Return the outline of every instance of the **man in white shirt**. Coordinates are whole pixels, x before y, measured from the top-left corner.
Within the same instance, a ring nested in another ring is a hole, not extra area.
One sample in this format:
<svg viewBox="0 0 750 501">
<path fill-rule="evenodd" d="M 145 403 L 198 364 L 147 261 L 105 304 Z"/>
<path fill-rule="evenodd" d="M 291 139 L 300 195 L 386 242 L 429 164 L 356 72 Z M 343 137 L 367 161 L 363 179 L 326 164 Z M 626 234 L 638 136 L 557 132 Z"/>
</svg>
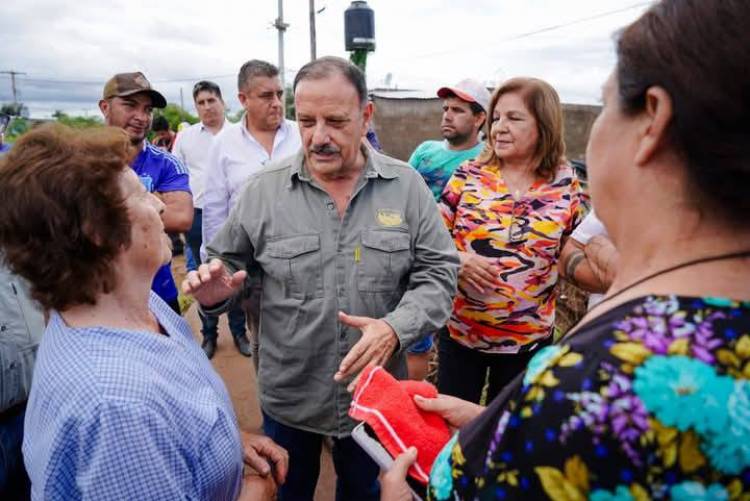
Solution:
<svg viewBox="0 0 750 501">
<path fill-rule="evenodd" d="M 200 122 L 181 131 L 178 135 L 172 151 L 188 168 L 190 176 L 190 185 L 193 196 L 194 214 L 192 227 L 185 235 L 195 261 L 200 264 L 200 250 L 202 243 L 203 202 L 210 149 L 216 136 L 229 125 L 225 117 L 225 107 L 220 88 L 216 83 L 208 81 L 198 81 L 193 88 L 193 98 Z M 238 350 L 245 356 L 251 356 L 252 348 L 246 335 L 245 314 L 241 307 L 237 306 L 228 312 L 228 324 Z M 217 315 L 205 315 L 199 310 L 202 326 L 203 341 L 202 347 L 209 359 L 215 354 L 219 319 Z"/>
<path fill-rule="evenodd" d="M 238 98 L 245 111 L 240 121 L 235 124 L 230 124 L 215 138 L 208 157 L 205 188 L 203 195 L 203 249 L 208 244 L 224 223 L 251 175 L 259 171 L 268 163 L 296 154 L 301 147 L 299 130 L 296 122 L 284 119 L 283 92 L 278 69 L 267 61 L 251 60 L 241 66 L 238 76 Z M 252 334 L 256 332 L 257 316 L 252 313 L 257 310 L 257 288 L 246 303 L 249 326 Z M 205 253 L 200 256 L 205 260 Z"/>
</svg>

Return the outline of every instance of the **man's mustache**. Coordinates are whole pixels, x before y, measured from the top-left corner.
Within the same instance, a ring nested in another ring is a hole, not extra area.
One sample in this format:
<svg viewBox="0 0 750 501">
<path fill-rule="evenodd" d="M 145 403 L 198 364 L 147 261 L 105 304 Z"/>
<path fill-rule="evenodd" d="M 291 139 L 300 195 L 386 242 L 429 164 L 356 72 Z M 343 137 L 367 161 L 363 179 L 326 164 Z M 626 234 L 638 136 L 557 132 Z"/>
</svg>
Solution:
<svg viewBox="0 0 750 501">
<path fill-rule="evenodd" d="M 335 154 L 340 153 L 340 149 L 335 147 L 330 144 L 325 144 L 318 146 L 313 146 L 309 149 L 311 153 L 320 154 Z"/>
</svg>

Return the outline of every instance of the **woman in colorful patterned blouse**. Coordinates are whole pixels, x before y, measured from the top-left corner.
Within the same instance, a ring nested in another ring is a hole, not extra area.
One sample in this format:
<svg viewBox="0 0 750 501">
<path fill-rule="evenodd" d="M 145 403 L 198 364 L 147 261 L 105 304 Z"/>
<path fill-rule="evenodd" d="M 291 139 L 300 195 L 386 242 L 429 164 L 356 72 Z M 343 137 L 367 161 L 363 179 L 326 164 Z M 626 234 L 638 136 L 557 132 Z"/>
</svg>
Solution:
<svg viewBox="0 0 750 501">
<path fill-rule="evenodd" d="M 477 160 L 464 163 L 456 170 L 443 191 L 439 206 L 445 222 L 453 237 L 461 257 L 458 292 L 447 328 L 440 333 L 438 387 L 442 392 L 478 403 L 489 370 L 488 400 L 492 398 L 514 377 L 524 369 L 531 356 L 551 341 L 555 307 L 556 264 L 564 241 L 579 221 L 579 182 L 564 159 L 562 108 L 556 91 L 543 80 L 515 77 L 495 91 L 490 102 L 487 146 Z"/>
<path fill-rule="evenodd" d="M 604 107 L 591 132 L 587 154 L 594 207 L 620 252 L 617 276 L 606 298 L 585 317 L 577 330 L 555 346 L 546 347 L 532 359 L 522 380 L 515 381 L 483 413 L 475 406 L 442 396 L 421 405 L 441 411 L 454 425 L 464 425 L 431 468 L 430 499 L 645 500 L 651 499 L 744 501 L 750 499 L 750 159 L 750 88 L 744 75 L 750 65 L 750 3 L 745 0 L 662 0 L 617 36 L 618 65 L 603 89 Z M 413 456 L 403 455 L 383 482 L 386 495 L 400 485 L 397 473 Z"/>
</svg>

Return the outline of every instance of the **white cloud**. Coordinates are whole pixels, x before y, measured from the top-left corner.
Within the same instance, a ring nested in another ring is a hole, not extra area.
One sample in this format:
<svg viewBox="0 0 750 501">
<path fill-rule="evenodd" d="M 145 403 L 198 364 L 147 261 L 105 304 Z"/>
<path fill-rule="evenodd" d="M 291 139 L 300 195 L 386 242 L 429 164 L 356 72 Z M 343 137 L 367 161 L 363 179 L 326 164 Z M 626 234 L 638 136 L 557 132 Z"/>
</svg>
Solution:
<svg viewBox="0 0 750 501">
<path fill-rule="evenodd" d="M 191 105 L 192 79 L 212 77 L 221 85 L 231 107 L 237 110 L 235 75 L 242 62 L 255 57 L 277 63 L 277 34 L 271 25 L 277 14 L 277 1 L 232 2 L 228 0 L 200 1 L 115 0 L 111 1 L 5 0 L 0 7 L 0 70 L 14 69 L 28 74 L 19 78 L 19 90 L 34 115 L 48 114 L 58 107 L 79 114 L 83 108 L 96 113 L 96 102 L 105 79 L 117 72 L 139 69 L 173 102 L 178 102 L 181 88 L 186 106 Z M 646 7 L 640 6 L 618 13 L 523 38 L 517 35 L 635 5 L 637 0 L 578 0 L 571 2 L 528 0 L 521 2 L 433 0 L 429 1 L 369 0 L 375 12 L 377 50 L 368 58 L 368 79 L 371 84 L 382 83 L 389 72 L 399 87 L 430 90 L 470 75 L 491 82 L 521 74 L 543 77 L 556 86 L 565 101 L 596 102 L 601 84 L 614 63 L 611 34 L 638 16 Z M 287 79 L 309 59 L 308 0 L 284 0 L 285 19 L 290 25 L 285 36 Z M 316 7 L 326 9 L 316 17 L 318 55 L 344 55 L 343 17 L 350 0 L 316 0 Z M 11 100 L 9 78 L 0 76 L 0 101 Z"/>
</svg>

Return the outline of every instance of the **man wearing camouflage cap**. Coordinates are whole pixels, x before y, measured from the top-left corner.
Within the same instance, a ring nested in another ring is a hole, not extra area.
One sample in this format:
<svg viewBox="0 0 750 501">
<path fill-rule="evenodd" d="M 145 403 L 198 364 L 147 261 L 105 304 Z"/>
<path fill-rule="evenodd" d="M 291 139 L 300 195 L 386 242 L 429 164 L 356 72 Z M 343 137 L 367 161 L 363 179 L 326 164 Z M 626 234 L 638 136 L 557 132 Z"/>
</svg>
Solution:
<svg viewBox="0 0 750 501">
<path fill-rule="evenodd" d="M 190 229 L 193 217 L 193 207 L 187 170 L 176 157 L 151 145 L 145 138 L 152 124 L 152 109 L 166 107 L 166 101 L 162 94 L 152 88 L 145 76 L 139 72 L 115 74 L 105 85 L 99 106 L 107 125 L 122 128 L 129 136 L 132 143 L 139 152 L 131 164 L 132 167 L 148 191 L 157 194 L 166 206 L 162 215 L 165 233 L 181 233 Z M 171 273 L 170 265 L 166 264 L 157 273 L 151 289 L 166 302 L 179 314 L 178 292 Z"/>
</svg>

